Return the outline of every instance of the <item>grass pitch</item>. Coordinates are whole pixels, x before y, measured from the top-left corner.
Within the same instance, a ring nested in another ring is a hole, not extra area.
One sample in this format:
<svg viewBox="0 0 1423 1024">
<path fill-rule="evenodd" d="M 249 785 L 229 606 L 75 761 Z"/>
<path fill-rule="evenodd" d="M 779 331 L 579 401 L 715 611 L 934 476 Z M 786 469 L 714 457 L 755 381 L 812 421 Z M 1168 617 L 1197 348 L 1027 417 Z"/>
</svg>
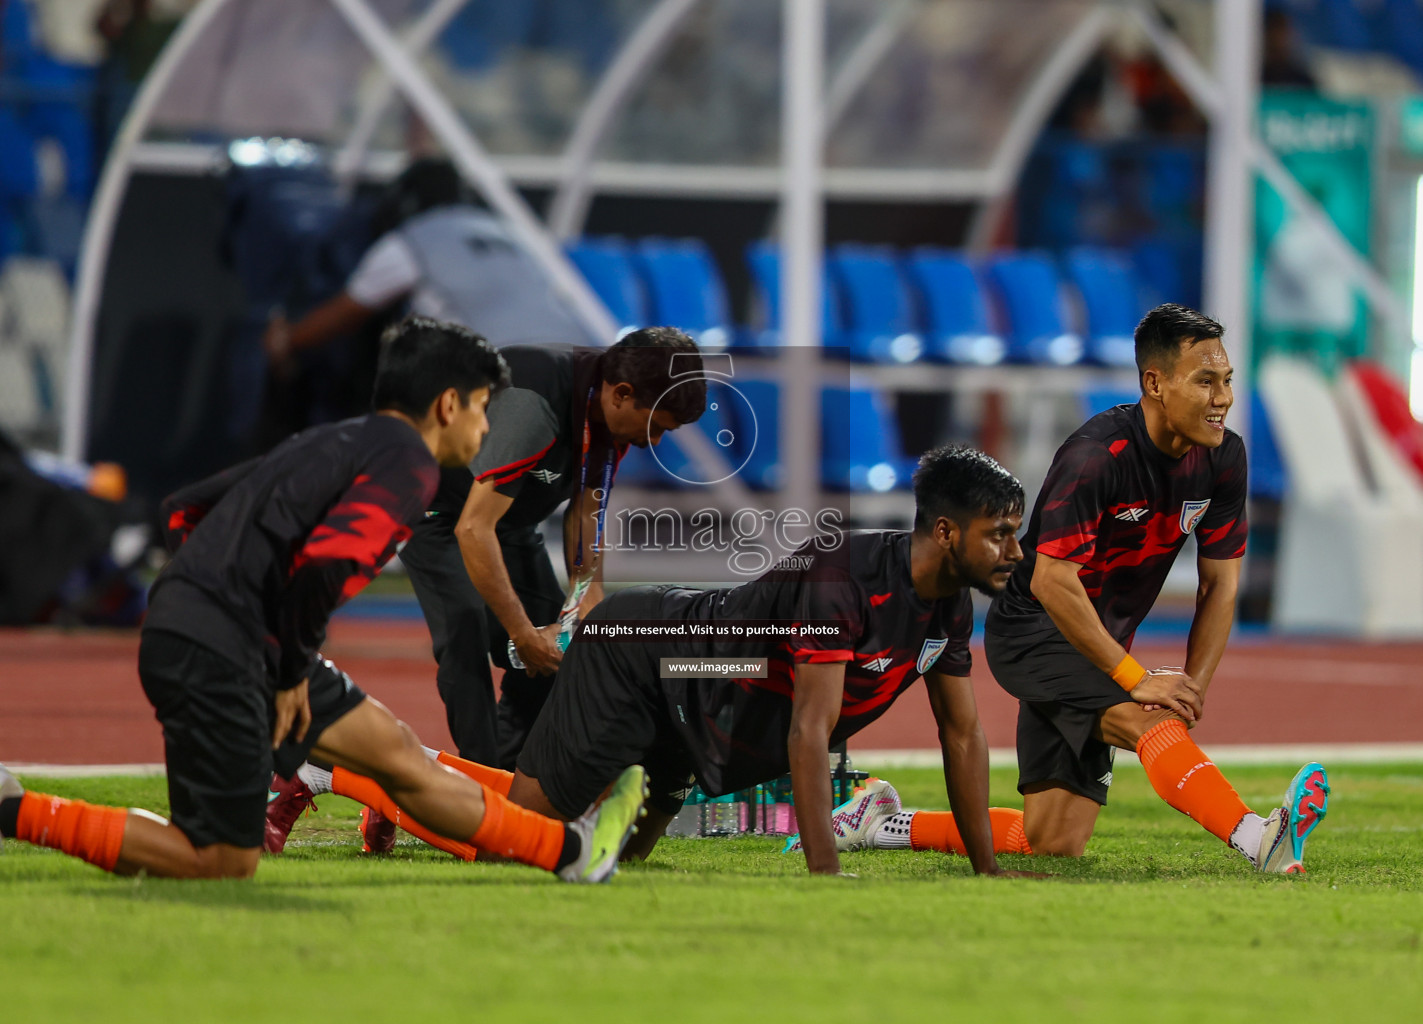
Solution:
<svg viewBox="0 0 1423 1024">
<path fill-rule="evenodd" d="M 1331 813 L 1310 842 L 1307 878 L 1265 877 L 1157 799 L 1139 769 L 1123 764 L 1086 859 L 1001 858 L 1005 866 L 1057 872 L 1051 881 L 976 879 L 961 858 L 881 850 L 843 858 L 858 879 L 809 878 L 799 856 L 782 856 L 776 839 L 663 840 L 648 864 L 627 868 L 607 887 L 571 887 L 529 868 L 459 863 L 405 838 L 388 859 L 361 856 L 354 803 L 330 797 L 298 824 L 286 856 L 265 861 L 253 883 L 115 879 L 59 854 L 7 842 L 0 860 L 0 1018 L 7 1021 L 297 1021 L 455 1019 L 478 1021 L 972 1021 L 1311 1021 L 1415 1019 L 1423 995 L 1423 765 L 1334 768 Z M 165 808 L 162 779 L 33 780 L 36 789 L 100 802 Z M 1295 767 L 1230 769 L 1245 801 L 1258 809 L 1277 802 Z M 910 806 L 947 806 L 937 770 L 885 770 Z M 993 772 L 995 803 L 1017 804 L 1012 772 Z"/>
</svg>

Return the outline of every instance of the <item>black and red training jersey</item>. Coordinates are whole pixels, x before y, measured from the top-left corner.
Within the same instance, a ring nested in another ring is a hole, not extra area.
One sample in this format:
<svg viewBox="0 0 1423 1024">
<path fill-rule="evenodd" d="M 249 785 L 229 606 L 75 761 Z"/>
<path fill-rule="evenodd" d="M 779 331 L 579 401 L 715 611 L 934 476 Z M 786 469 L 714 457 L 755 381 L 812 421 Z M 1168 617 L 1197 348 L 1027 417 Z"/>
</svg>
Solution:
<svg viewBox="0 0 1423 1024">
<path fill-rule="evenodd" d="M 268 453 L 176 492 L 162 503 L 166 545 L 176 554 L 153 586 L 144 627 L 181 634 L 240 665 L 264 672 L 278 690 L 292 687 L 309 675 L 333 610 L 364 587 L 410 535 L 410 525 L 422 514 L 438 483 L 438 465 L 417 432 L 401 419 L 377 414 L 311 428 L 288 439 Z"/>
<path fill-rule="evenodd" d="M 1126 647 L 1154 603 L 1187 536 L 1194 533 L 1200 557 L 1231 560 L 1243 556 L 1247 534 L 1247 464 L 1244 444 L 1238 434 L 1226 429 L 1224 442 L 1216 448 L 1196 446 L 1177 459 L 1157 448 L 1148 435 L 1140 404 L 1119 405 L 1090 419 L 1064 442 L 1055 456 L 1034 507 L 1023 542 L 1024 558 L 990 609 L 985 629 L 1000 635 L 1022 635 L 1052 628 L 1052 620 L 1030 589 L 1037 553 L 1080 564 L 1078 575 L 1106 630 Z"/>
<path fill-rule="evenodd" d="M 604 423 L 589 422 L 587 454 L 583 447 L 585 422 L 598 400 L 601 349 L 560 345 L 512 345 L 500 349 L 511 370 L 511 386 L 496 392 L 489 405 L 490 429 L 479 452 L 469 466 L 444 469 L 430 510 L 439 515 L 459 517 L 474 481 L 492 482 L 496 491 L 512 500 L 498 524 L 499 532 L 537 527 L 586 482 L 588 489 L 602 487 L 605 475 L 611 477 L 627 447 L 614 442 Z"/>
<path fill-rule="evenodd" d="M 702 591 L 675 590 L 664 599 L 664 613 L 671 620 L 717 626 L 770 621 L 837 625 L 835 634 L 747 642 L 727 638 L 656 643 L 657 653 L 664 658 L 706 657 L 767 658 L 768 677 L 736 679 L 664 679 L 672 722 L 688 745 L 701 786 L 715 796 L 784 775 L 789 769 L 787 745 L 793 705 L 793 665 L 805 663 L 845 663 L 844 691 L 840 717 L 830 736 L 831 746 L 841 743 L 880 717 L 897 697 L 929 670 L 953 676 L 969 676 L 971 665 L 972 604 L 967 590 L 944 600 L 926 601 L 915 593 L 910 570 L 910 534 L 898 531 L 843 535 L 839 548 L 821 552 L 812 542 L 784 561 L 795 568 L 778 567 L 743 586 Z"/>
</svg>

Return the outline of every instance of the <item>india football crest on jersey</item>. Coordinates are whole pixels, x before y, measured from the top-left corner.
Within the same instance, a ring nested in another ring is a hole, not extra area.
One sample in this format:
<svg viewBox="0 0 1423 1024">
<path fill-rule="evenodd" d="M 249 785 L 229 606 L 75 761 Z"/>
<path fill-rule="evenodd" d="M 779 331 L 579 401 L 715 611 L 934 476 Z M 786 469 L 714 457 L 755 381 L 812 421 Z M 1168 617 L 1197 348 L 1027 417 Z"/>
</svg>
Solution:
<svg viewBox="0 0 1423 1024">
<path fill-rule="evenodd" d="M 1205 513 L 1210 503 L 1210 499 L 1184 502 L 1180 518 L 1180 527 L 1183 534 L 1191 534 L 1198 523 Z"/>
<path fill-rule="evenodd" d="M 916 664 L 916 669 L 921 675 L 927 672 L 933 665 L 947 644 L 947 638 L 925 640 L 918 657 Z"/>
</svg>

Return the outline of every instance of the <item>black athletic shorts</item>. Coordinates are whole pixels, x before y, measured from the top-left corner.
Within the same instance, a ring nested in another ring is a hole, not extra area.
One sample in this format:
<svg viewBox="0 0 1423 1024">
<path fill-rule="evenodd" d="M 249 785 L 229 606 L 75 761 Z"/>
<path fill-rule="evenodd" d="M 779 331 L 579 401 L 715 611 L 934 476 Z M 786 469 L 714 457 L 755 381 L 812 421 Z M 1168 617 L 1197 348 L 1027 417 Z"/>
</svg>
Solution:
<svg viewBox="0 0 1423 1024">
<path fill-rule="evenodd" d="M 1054 626 L 1046 630 L 1023 635 L 1003 635 L 990 631 L 985 634 L 985 651 L 991 672 L 1001 686 L 1020 701 L 1016 740 L 1019 769 L 1019 792 L 1036 783 L 1056 782 L 1103 805 L 1111 782 L 1115 748 L 1094 736 L 1098 718 L 1104 709 L 1133 700 L 1128 693 L 1078 651 Z"/>
<path fill-rule="evenodd" d="M 595 641 L 577 638 L 566 651 L 551 693 L 517 759 L 518 770 L 537 781 L 554 807 L 568 819 L 581 815 L 625 768 L 639 763 L 647 769 L 650 792 L 647 805 L 669 815 L 677 813 L 695 781 L 690 756 L 673 726 L 661 683 L 656 647 L 648 643 Z M 631 587 L 604 600 L 588 615 L 588 621 L 661 618 L 660 604 L 667 587 Z"/>
<path fill-rule="evenodd" d="M 143 630 L 139 655 L 140 681 L 163 729 L 172 821 L 197 848 L 223 842 L 241 848 L 261 847 L 268 788 L 274 768 L 287 777 L 300 765 L 321 732 L 364 700 L 366 696 L 332 663 L 320 659 L 308 682 L 313 721 L 303 742 L 288 739 L 275 753 L 270 747 L 275 715 L 270 683 L 260 666 L 244 668 L 184 636 L 160 630 Z"/>
</svg>

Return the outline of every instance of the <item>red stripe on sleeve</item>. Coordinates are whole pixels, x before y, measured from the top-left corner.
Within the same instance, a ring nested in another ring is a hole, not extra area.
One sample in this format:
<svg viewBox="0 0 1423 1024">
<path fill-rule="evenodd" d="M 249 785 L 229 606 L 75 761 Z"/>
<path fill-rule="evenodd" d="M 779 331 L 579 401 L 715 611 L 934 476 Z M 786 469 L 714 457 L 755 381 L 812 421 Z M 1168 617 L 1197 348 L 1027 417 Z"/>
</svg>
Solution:
<svg viewBox="0 0 1423 1024">
<path fill-rule="evenodd" d="M 797 663 L 806 663 L 815 664 L 845 662 L 853 659 L 853 652 L 849 650 L 797 650 L 791 652 L 793 660 Z"/>
<path fill-rule="evenodd" d="M 501 476 L 505 478 L 496 481 L 496 485 L 515 479 L 525 471 L 529 469 L 549 451 L 556 442 L 556 438 L 534 455 L 499 467 L 495 467 L 484 471 L 475 477 L 477 481 L 482 482 L 493 476 Z"/>
<path fill-rule="evenodd" d="M 328 515 L 327 520 L 313 530 L 302 548 L 293 559 L 292 568 L 293 572 L 312 562 L 349 560 L 371 570 L 378 568 L 393 545 L 410 536 L 410 528 L 396 520 L 385 507 L 368 502 L 353 501 L 339 503 Z"/>
</svg>

